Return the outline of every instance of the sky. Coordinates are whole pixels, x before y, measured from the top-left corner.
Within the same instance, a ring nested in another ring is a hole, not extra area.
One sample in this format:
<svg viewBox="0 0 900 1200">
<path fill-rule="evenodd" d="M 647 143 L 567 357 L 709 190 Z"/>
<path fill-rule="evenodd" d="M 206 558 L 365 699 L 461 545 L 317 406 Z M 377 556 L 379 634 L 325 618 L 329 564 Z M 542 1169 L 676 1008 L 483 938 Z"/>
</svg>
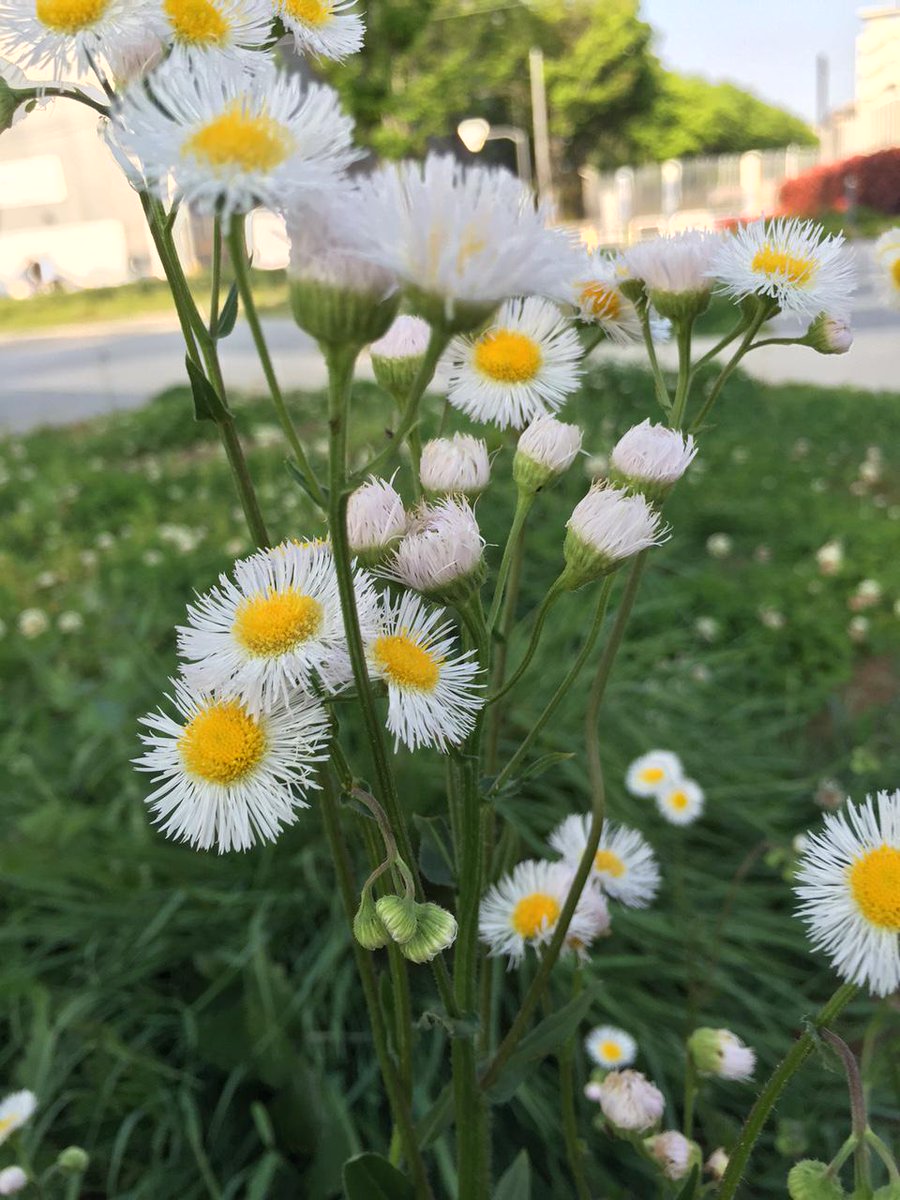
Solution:
<svg viewBox="0 0 900 1200">
<path fill-rule="evenodd" d="M 815 57 L 822 52 L 830 63 L 830 108 L 839 106 L 853 98 L 855 37 L 860 25 L 855 13 L 862 7 L 877 7 L 877 0 L 862 3 L 858 0 L 641 0 L 642 14 L 657 30 L 657 50 L 666 65 L 683 73 L 700 74 L 715 80 L 730 80 L 811 121 L 815 118 L 816 88 Z"/>
</svg>

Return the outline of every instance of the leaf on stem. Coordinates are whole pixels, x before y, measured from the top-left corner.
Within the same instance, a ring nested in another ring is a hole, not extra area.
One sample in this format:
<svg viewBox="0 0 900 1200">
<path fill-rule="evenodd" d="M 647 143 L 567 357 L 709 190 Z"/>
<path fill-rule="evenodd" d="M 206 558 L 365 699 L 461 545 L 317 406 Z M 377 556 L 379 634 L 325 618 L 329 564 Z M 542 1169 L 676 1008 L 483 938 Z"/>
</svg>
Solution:
<svg viewBox="0 0 900 1200">
<path fill-rule="evenodd" d="M 374 1153 L 364 1153 L 348 1160 L 343 1167 L 344 1192 L 347 1200 L 415 1200 L 412 1182 L 386 1159 Z"/>
<path fill-rule="evenodd" d="M 501 1177 L 493 1194 L 493 1200 L 531 1200 L 531 1174 L 530 1161 L 526 1150 L 522 1150 Z"/>
<path fill-rule="evenodd" d="M 217 340 L 225 339 L 232 333 L 237 319 L 239 303 L 237 283 L 235 281 L 230 289 L 217 321 L 210 331 L 212 337 Z"/>
<path fill-rule="evenodd" d="M 426 818 L 415 813 L 413 820 L 420 835 L 419 856 L 419 864 L 422 874 L 432 883 L 442 886 L 453 886 L 456 878 L 454 857 L 450 832 L 446 820 L 442 817 Z"/>
<path fill-rule="evenodd" d="M 425 1010 L 416 1024 L 419 1029 L 426 1030 L 441 1028 L 452 1038 L 474 1038 L 479 1033 L 481 1025 L 479 1016 L 474 1013 L 463 1014 L 458 1018 L 452 1018 L 445 1013 L 432 1010 Z"/>
<path fill-rule="evenodd" d="M 230 415 L 229 409 L 208 380 L 199 366 L 188 356 L 185 360 L 186 368 L 190 383 L 194 402 L 195 420 L 199 421 L 208 420 L 218 423 Z"/>
<path fill-rule="evenodd" d="M 287 470 L 293 479 L 310 499 L 319 507 L 319 502 L 314 495 L 304 474 L 293 460 L 289 459 L 286 462 Z M 328 490 L 324 485 L 321 489 L 324 503 L 327 504 L 328 500 Z"/>
</svg>

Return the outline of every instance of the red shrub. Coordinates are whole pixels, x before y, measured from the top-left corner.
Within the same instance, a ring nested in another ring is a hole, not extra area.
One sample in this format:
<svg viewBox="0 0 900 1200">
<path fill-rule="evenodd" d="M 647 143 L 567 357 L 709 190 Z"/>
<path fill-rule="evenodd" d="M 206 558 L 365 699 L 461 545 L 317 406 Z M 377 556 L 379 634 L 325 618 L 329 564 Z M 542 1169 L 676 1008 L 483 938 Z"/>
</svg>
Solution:
<svg viewBox="0 0 900 1200">
<path fill-rule="evenodd" d="M 846 211 L 849 199 L 848 180 L 856 178 L 856 204 L 886 214 L 900 214 L 900 147 L 854 157 L 812 169 L 784 182 L 779 193 L 781 209 L 787 215 L 815 216 L 829 211 Z"/>
</svg>

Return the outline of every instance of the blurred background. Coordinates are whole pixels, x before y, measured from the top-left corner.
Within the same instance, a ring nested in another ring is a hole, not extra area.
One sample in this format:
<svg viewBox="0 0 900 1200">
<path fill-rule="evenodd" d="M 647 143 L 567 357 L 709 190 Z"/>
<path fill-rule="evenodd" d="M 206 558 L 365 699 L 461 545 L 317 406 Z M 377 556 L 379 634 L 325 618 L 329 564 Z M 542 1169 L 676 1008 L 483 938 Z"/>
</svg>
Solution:
<svg viewBox="0 0 900 1200">
<path fill-rule="evenodd" d="M 900 392 L 900 320 L 878 294 L 871 249 L 875 236 L 900 222 L 900 6 L 859 7 L 850 0 L 644 0 L 533 1 L 385 0 L 370 7 L 365 53 L 324 73 L 339 90 L 373 159 L 437 149 L 517 169 L 590 246 L 613 247 L 685 227 L 725 228 L 761 214 L 810 215 L 851 238 L 861 275 L 852 351 L 829 358 L 801 348 L 760 350 L 728 385 L 717 424 L 671 505 L 672 541 L 657 554 L 610 690 L 604 734 L 612 815 L 641 827 L 661 856 L 666 886 L 653 911 L 622 914 L 590 970 L 604 985 L 591 1023 L 621 1023 L 641 1042 L 639 1063 L 678 1103 L 683 1036 L 697 1023 L 729 1026 L 758 1048 L 765 1073 L 834 982 L 793 919 L 789 883 L 799 835 L 847 796 L 900 785 Z M 0 1088 L 33 1087 L 42 1102 L 17 1151 L 42 1169 L 71 1142 L 92 1154 L 82 1197 L 327 1199 L 340 1193 L 340 1163 L 361 1148 L 384 1149 L 387 1136 L 363 1010 L 315 806 L 273 847 L 221 860 L 166 843 L 147 825 L 144 782 L 133 774 L 138 716 L 159 704 L 175 666 L 174 631 L 189 598 L 251 548 L 214 431 L 193 421 L 179 332 L 138 204 L 83 110 L 57 102 L 0 136 L 0 897 Z M 558 569 L 564 521 L 619 433 L 652 413 L 652 389 L 635 353 L 604 348 L 565 415 L 584 424 L 590 456 L 545 501 L 531 528 L 520 616 L 529 614 Z M 241 319 L 221 349 L 227 382 L 270 527 L 278 538 L 316 533 L 318 522 L 283 468 L 284 453 L 249 335 Z M 288 318 L 283 228 L 271 213 L 251 220 L 256 285 L 278 371 L 315 462 L 325 454 L 321 358 Z M 762 1145 L 747 1196 L 779 1198 L 797 1156 L 831 1157 L 846 1136 L 847 1104 L 839 1072 L 818 1059 L 790 1091 Z M 586 800 L 579 719 L 584 697 L 573 694 L 546 739 L 544 768 L 500 800 L 521 856 L 543 853 L 548 830 Z M 535 1200 L 572 1194 L 556 1138 L 556 1070 L 542 1062 L 495 1124 L 498 1172 L 524 1147 L 532 1154 Z M 628 761 L 654 746 L 676 750 L 708 793 L 706 817 L 688 830 L 672 829 L 623 790 Z M 863 1058 L 876 1129 L 897 1148 L 900 1111 L 897 1003 L 852 1008 L 846 1033 Z M 512 754 L 571 655 L 594 601 L 578 593 L 545 642 L 502 744 Z M 652 1196 L 654 1183 L 593 1128 L 587 1104 L 581 1114 L 596 1194 L 607 1200 Z M 727 1084 L 705 1092 L 698 1109 L 706 1152 L 732 1138 L 753 1091 Z M 442 764 L 425 755 L 400 758 L 403 787 L 433 816 L 442 813 Z M 423 1021 L 416 1103 L 423 1112 L 445 1082 L 445 1037 Z M 210 233 L 204 222 L 178 217 L 177 240 L 201 302 L 208 292 Z M 478 510 L 490 548 L 501 544 L 509 519 L 508 452 L 496 458 L 494 492 Z M 361 457 L 390 418 L 384 399 L 360 383 L 352 437 Z M 715 300 L 700 329 L 700 352 L 730 323 L 728 306 Z M 433 1154 L 439 1186 L 452 1195 L 452 1154 L 444 1137 Z M 512 1010 L 520 980 L 508 975 L 498 1020 Z M 424 971 L 414 998 L 419 1013 L 433 1003 Z M 438 404 L 426 406 L 426 432 L 437 429 Z M 52 1177 L 43 1195 L 65 1194 Z"/>
</svg>

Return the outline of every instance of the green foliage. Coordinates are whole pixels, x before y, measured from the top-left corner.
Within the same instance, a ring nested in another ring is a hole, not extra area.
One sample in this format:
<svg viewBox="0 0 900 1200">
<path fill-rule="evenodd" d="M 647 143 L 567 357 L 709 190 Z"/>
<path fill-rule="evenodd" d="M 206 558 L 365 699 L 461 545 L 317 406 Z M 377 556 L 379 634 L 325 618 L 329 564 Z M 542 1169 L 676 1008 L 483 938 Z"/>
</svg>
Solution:
<svg viewBox="0 0 900 1200">
<path fill-rule="evenodd" d="M 195 422 L 188 388 L 170 391 L 142 411 L 0 443 L 0 668 L 4 681 L 0 726 L 3 789 L 0 876 L 4 900 L 0 1069 L 5 1087 L 33 1087 L 42 1103 L 19 1148 L 42 1165 L 73 1143 L 89 1152 L 84 1200 L 328 1199 L 340 1195 L 342 1164 L 365 1151 L 387 1155 L 390 1137 L 346 926 L 314 801 L 276 846 L 219 858 L 168 843 L 147 824 L 148 779 L 133 772 L 138 716 L 160 704 L 175 666 L 174 630 L 189 599 L 250 548 L 214 427 Z M 760 386 L 740 376 L 731 382 L 696 464 L 666 510 L 675 535 L 655 556 L 603 713 L 603 747 L 612 816 L 640 826 L 660 854 L 665 888 L 653 909 L 615 914 L 612 937 L 597 950 L 586 982 L 599 984 L 580 1032 L 603 1020 L 625 1026 L 640 1040 L 639 1064 L 678 1105 L 685 1034 L 701 1023 L 731 1028 L 758 1049 L 764 1074 L 834 985 L 825 963 L 808 951 L 788 890 L 793 837 L 820 818 L 812 797 L 821 776 L 835 777 L 856 796 L 900 781 L 896 655 L 900 563 L 890 550 L 900 528 L 900 409 L 895 396 Z M 508 861 L 546 852 L 546 836 L 561 817 L 585 805 L 580 689 L 568 698 L 499 804 L 514 830 L 504 843 Z M 511 1105 L 493 1107 L 498 1175 L 528 1146 L 533 1200 L 572 1196 L 560 1137 L 556 1066 L 535 1058 Z M 309 505 L 284 468 L 284 452 L 267 406 L 235 397 L 232 404 L 272 531 L 279 538 L 316 532 Z M 564 598 L 501 734 L 501 763 L 510 757 L 576 653 L 597 597 L 591 588 Z M 707 815 L 685 831 L 664 824 L 650 802 L 629 799 L 622 783 L 629 759 L 655 745 L 676 749 L 708 793 Z M 577 468 L 540 499 L 529 523 L 521 616 L 510 651 L 514 662 L 527 642 L 527 616 L 560 566 L 564 520 L 588 483 Z M 653 389 L 639 370 L 597 370 L 565 414 L 586 424 L 588 451 L 606 451 L 619 433 L 648 413 Z M 828 1160 L 847 1135 L 847 1097 L 825 1061 L 812 1060 L 784 1098 L 778 1117 L 805 1135 L 809 1154 Z M 439 1017 L 428 967 L 411 968 L 416 1044 L 415 1110 L 419 1121 L 446 1088 L 449 1035 L 472 1036 L 474 1025 L 449 1031 Z M 577 1103 L 593 1192 L 609 1200 L 654 1194 L 645 1164 L 612 1153 L 578 1090 Z M 884 1130 L 900 1117 L 897 1014 L 884 1009 L 869 1058 L 873 1119 Z M 704 1150 L 730 1144 L 755 1091 L 751 1085 L 707 1083 L 697 1105 Z M 426 819 L 446 816 L 442 760 L 424 753 L 399 756 L 401 792 Z M 753 1197 L 783 1198 L 788 1167 L 769 1128 L 753 1162 Z M 877 577 L 885 589 L 864 644 L 847 638 L 848 600 L 862 578 Z M 445 835 L 440 821 L 420 826 L 434 901 L 447 905 Z M 386 418 L 376 391 L 359 384 L 354 419 L 355 445 L 374 447 Z M 493 564 L 511 512 L 502 482 L 478 507 Z M 505 1029 L 531 968 L 508 973 L 496 962 L 494 1029 Z M 290 398 L 311 457 L 321 464 L 322 397 Z M 429 1162 L 441 1200 L 453 1193 L 448 1134 L 440 1122 Z M 820 577 L 813 552 L 833 537 L 844 539 L 846 566 L 837 577 Z M 344 809 L 358 887 L 368 874 L 361 814 Z M 876 435 L 884 457 L 881 482 L 857 487 L 859 465 Z M 30 641 L 16 631 L 18 613 L 40 606 L 51 627 Z M 562 964 L 555 979 L 554 1012 L 572 999 L 571 969 Z M 874 1007 L 862 1001 L 847 1016 L 847 1037 L 861 1036 Z M 350 704 L 342 717 L 359 770 L 367 772 Z M 733 539 L 729 558 L 711 561 L 705 541 L 719 531 Z M 761 623 L 759 610 L 776 606 L 787 618 L 780 630 Z M 708 643 L 694 625 L 698 616 L 715 617 L 719 634 Z M 512 455 L 504 448 L 493 465 L 498 481 L 509 475 Z M 84 628 L 63 633 L 59 617 L 78 612 Z M 579 1050 L 575 1061 L 580 1090 L 589 1070 Z"/>
</svg>

